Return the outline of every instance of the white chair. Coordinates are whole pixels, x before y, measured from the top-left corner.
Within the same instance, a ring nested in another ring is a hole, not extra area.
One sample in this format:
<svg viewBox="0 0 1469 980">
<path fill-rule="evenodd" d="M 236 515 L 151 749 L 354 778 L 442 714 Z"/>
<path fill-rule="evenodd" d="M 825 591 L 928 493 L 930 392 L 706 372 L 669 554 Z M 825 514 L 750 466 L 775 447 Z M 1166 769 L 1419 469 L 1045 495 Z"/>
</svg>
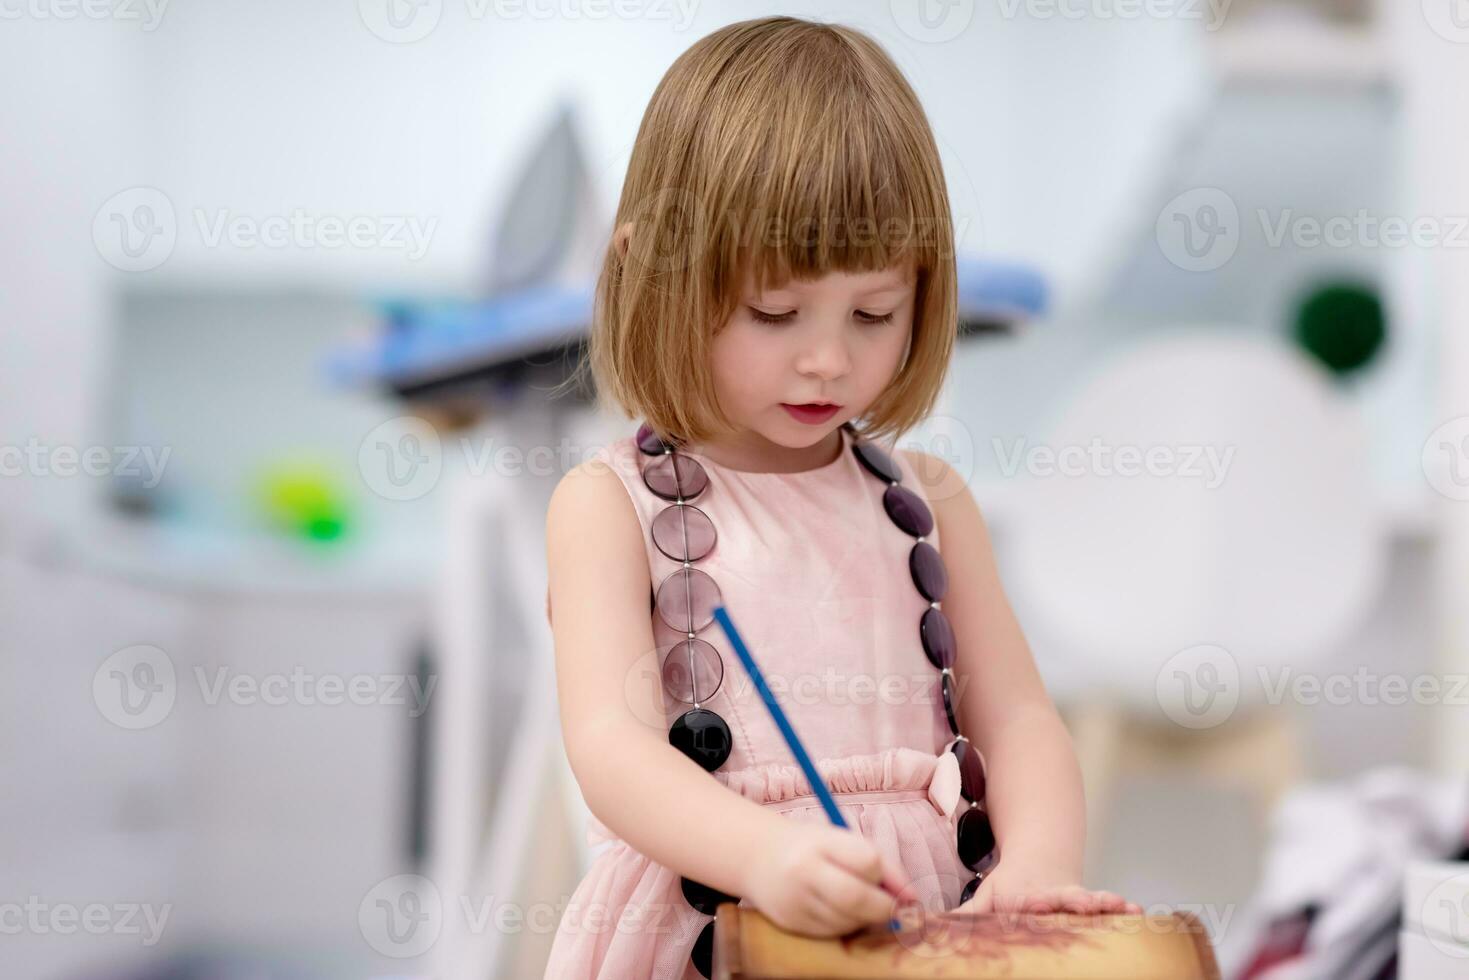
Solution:
<svg viewBox="0 0 1469 980">
<path fill-rule="evenodd" d="M 1037 651 L 1081 675 L 1085 695 L 1066 712 L 1087 784 L 1090 859 L 1094 862 L 1113 788 L 1127 772 L 1188 765 L 1193 774 L 1241 785 L 1254 796 L 1262 817 L 1300 772 L 1300 751 L 1291 710 L 1260 710 L 1271 687 L 1292 672 L 1311 671 L 1359 623 L 1383 581 L 1386 561 L 1385 527 L 1371 487 L 1366 437 L 1353 405 L 1305 355 L 1272 338 L 1196 328 L 1149 339 L 1117 356 L 1081 388 L 1044 444 L 1065 457 L 1073 473 L 1048 472 L 1044 456 L 1019 470 L 1006 581 L 1059 649 Z M 1123 462 L 1142 471 L 1130 476 L 1118 472 Z"/>
</svg>

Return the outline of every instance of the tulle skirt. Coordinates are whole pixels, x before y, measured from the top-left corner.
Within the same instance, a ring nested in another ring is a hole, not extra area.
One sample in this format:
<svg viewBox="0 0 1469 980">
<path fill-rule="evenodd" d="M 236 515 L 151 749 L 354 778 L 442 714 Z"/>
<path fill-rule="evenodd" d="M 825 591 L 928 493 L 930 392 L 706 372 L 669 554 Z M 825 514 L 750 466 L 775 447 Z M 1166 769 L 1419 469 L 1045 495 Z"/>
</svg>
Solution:
<svg viewBox="0 0 1469 980">
<path fill-rule="evenodd" d="M 701 976 L 689 960 L 694 943 L 712 918 L 693 909 L 683 897 L 679 874 L 651 860 L 611 833 L 595 816 L 589 822 L 588 841 L 595 847 L 605 845 L 572 895 L 560 921 L 545 975 L 546 980 L 698 980 Z M 901 747 L 873 755 L 819 761 L 817 765 L 849 826 L 906 870 L 926 911 L 954 909 L 963 886 L 972 875 L 960 862 L 956 850 L 957 775 L 948 773 L 948 751 L 933 755 Z M 711 774 L 737 792 L 795 820 L 830 822 L 800 769 L 793 765 L 773 765 Z"/>
</svg>

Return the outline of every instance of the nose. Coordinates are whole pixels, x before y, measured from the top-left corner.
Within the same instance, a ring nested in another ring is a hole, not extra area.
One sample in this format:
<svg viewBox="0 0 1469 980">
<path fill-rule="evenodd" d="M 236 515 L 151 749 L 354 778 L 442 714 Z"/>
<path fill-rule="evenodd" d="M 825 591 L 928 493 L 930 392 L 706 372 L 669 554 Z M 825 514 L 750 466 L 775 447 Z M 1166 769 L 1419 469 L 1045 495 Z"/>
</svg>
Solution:
<svg viewBox="0 0 1469 980">
<path fill-rule="evenodd" d="M 851 359 L 846 338 L 841 330 L 824 329 L 815 332 L 811 340 L 802 350 L 797 359 L 796 367 L 799 373 L 826 380 L 832 380 L 842 377 L 851 370 Z"/>
</svg>

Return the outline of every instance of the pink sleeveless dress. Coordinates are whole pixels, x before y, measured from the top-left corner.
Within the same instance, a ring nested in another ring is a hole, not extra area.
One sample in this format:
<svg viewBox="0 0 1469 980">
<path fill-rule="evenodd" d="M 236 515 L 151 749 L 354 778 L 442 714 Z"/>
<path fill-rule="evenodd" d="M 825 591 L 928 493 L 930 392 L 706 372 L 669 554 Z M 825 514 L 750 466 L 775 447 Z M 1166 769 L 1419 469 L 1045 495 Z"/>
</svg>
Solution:
<svg viewBox="0 0 1469 980">
<path fill-rule="evenodd" d="M 851 449 L 852 435 L 842 428 L 843 450 L 832 463 L 796 473 L 758 473 L 729 469 L 691 450 L 710 477 L 708 487 L 692 502 L 709 516 L 717 530 L 717 544 L 693 566 L 712 576 L 734 623 L 850 826 L 908 872 L 926 911 L 952 910 L 971 873 L 960 863 L 956 846 L 959 777 L 935 669 L 923 652 L 917 623 L 929 604 L 916 590 L 907 563 L 913 539 L 893 523 L 881 505 L 885 483 L 864 468 Z M 600 851 L 563 912 L 544 977 L 552 980 L 699 980 L 689 954 L 710 918 L 691 907 L 682 895 L 679 874 L 636 851 L 594 816 L 588 820 L 588 842 Z M 732 754 L 709 778 L 794 820 L 830 822 L 721 628 L 712 622 L 696 635 L 716 647 L 724 663 L 723 683 L 703 705 L 723 717 L 733 734 Z M 640 519 L 654 589 L 679 565 L 655 547 L 650 524 L 670 503 L 649 491 L 640 474 L 645 457 L 630 435 L 607 446 L 604 456 L 623 481 Z M 684 637 L 651 612 L 654 634 L 660 652 Z M 903 485 L 924 496 L 907 458 L 882 442 L 903 473 Z M 691 705 L 667 697 L 669 725 Z M 940 549 L 937 528 L 925 539 Z"/>
</svg>

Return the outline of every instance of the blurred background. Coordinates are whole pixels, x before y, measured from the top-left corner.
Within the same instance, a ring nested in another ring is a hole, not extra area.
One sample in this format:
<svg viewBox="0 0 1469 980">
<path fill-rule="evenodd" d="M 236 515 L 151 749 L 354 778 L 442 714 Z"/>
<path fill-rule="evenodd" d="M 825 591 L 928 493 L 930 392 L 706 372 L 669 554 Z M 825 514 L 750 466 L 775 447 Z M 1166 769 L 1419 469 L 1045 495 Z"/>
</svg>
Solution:
<svg viewBox="0 0 1469 980">
<path fill-rule="evenodd" d="M 942 150 L 958 238 L 964 332 L 939 411 L 899 443 L 942 456 L 964 474 L 991 527 L 1007 589 L 1083 760 L 1090 812 L 1088 880 L 1157 911 L 1191 910 L 1209 927 L 1227 978 L 1469 976 L 1469 364 L 1469 7 L 1460 0 L 1018 0 L 817 3 L 374 1 L 320 3 L 18 0 L 0 5 L 0 706 L 0 948 L 7 976 L 33 978 L 537 977 L 568 897 L 589 862 L 584 807 L 561 751 L 545 608 L 544 508 L 559 476 L 635 426 L 553 392 L 581 351 L 593 282 L 642 110 L 664 70 L 692 41 L 733 20 L 782 13 L 852 25 L 877 38 L 918 91 Z"/>
</svg>

